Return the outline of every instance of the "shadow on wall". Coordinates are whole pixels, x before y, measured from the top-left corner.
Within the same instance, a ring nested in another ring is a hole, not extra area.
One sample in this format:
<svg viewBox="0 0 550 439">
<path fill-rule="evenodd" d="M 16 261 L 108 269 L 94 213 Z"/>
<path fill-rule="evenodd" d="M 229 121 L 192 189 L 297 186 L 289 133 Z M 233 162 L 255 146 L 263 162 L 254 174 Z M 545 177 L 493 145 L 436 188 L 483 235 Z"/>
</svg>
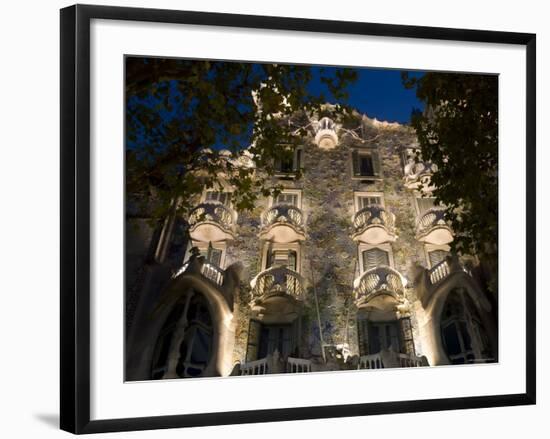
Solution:
<svg viewBox="0 0 550 439">
<path fill-rule="evenodd" d="M 57 430 L 60 428 L 60 424 L 59 415 L 57 414 L 44 414 L 40 413 L 42 414 L 34 414 L 33 417 L 49 427 Z"/>
</svg>

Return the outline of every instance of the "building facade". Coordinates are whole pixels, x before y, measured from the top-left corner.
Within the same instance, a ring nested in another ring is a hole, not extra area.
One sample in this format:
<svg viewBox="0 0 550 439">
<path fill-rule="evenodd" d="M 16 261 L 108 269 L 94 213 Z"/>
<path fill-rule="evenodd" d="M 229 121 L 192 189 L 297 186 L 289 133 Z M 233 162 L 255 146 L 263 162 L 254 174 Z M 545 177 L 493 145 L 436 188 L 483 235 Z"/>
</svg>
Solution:
<svg viewBox="0 0 550 439">
<path fill-rule="evenodd" d="M 458 257 L 449 253 L 454 234 L 432 197 L 420 195 L 420 187 L 430 188 L 430 175 L 438 170 L 431 164 L 414 161 L 412 151 L 418 144 L 413 130 L 405 125 L 382 122 L 357 114 L 352 124 L 341 125 L 338 117 L 313 119 L 292 160 L 279 163 L 272 183 L 284 187 L 279 195 L 261 200 L 252 211 L 236 212 L 231 203 L 231 187 L 222 183 L 214 190 L 205 190 L 188 218 L 171 217 L 154 228 L 148 224 L 144 215 L 127 215 L 126 378 L 131 380 L 406 367 L 498 361 L 497 294 L 487 289 L 488 279 L 496 276 L 475 257 Z M 254 166 L 252 158 L 242 166 Z"/>
</svg>

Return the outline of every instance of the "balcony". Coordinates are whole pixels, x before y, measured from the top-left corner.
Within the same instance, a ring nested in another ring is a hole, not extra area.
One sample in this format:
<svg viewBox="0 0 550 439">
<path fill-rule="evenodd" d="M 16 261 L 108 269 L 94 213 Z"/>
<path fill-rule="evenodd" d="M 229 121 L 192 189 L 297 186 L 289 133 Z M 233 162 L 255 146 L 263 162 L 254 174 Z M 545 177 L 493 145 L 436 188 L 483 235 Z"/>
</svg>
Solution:
<svg viewBox="0 0 550 439">
<path fill-rule="evenodd" d="M 404 172 L 404 182 L 405 186 L 409 189 L 417 189 L 421 186 L 430 185 L 430 178 L 433 173 L 437 171 L 437 165 L 433 164 L 429 162 L 416 162 L 411 160 L 405 165 Z"/>
<path fill-rule="evenodd" d="M 451 229 L 445 219 L 445 209 L 441 207 L 433 207 L 435 208 L 428 209 L 421 217 L 417 225 L 417 241 L 438 245 L 444 245 L 450 243 L 453 239 L 453 235 Z"/>
<path fill-rule="evenodd" d="M 463 266 L 456 255 L 451 255 L 439 263 L 428 269 L 424 269 L 416 284 L 415 284 L 417 295 L 421 302 L 423 307 L 427 308 L 438 293 L 460 285 L 471 289 L 478 292 L 479 296 L 479 307 L 489 311 L 491 306 L 485 296 L 482 292 L 478 283 L 470 271 Z"/>
<path fill-rule="evenodd" d="M 262 217 L 262 230 L 260 233 L 260 239 L 266 240 L 270 240 L 277 243 L 287 243 L 304 240 L 305 239 L 304 226 L 304 218 L 301 210 L 293 205 L 281 204 L 273 206 L 264 213 Z"/>
<path fill-rule="evenodd" d="M 359 359 L 358 369 L 372 369 L 395 368 L 403 368 L 429 366 L 425 357 L 420 357 L 408 354 L 400 353 L 389 350 L 384 350 L 376 354 L 361 356 Z"/>
<path fill-rule="evenodd" d="M 244 363 L 240 365 L 239 375 L 243 376 L 254 375 L 263 375 L 273 373 L 304 373 L 312 371 L 312 364 L 311 360 L 289 357 L 285 361 L 276 350 L 273 354 L 269 355 L 265 358 Z"/>
<path fill-rule="evenodd" d="M 261 304 L 265 304 L 278 298 L 292 299 L 296 301 L 303 301 L 305 295 L 303 278 L 298 273 L 283 266 L 276 266 L 260 272 L 251 282 L 252 292 L 252 305 Z"/>
<path fill-rule="evenodd" d="M 192 239 L 196 241 L 209 242 L 228 240 L 234 239 L 234 235 L 233 231 L 235 223 L 235 213 L 223 204 L 214 202 L 206 202 L 200 204 L 191 211 L 188 222 L 190 226 L 189 232 Z"/>
<path fill-rule="evenodd" d="M 466 269 L 460 262 L 457 256 L 453 255 L 454 256 L 449 257 L 427 270 L 428 288 L 433 288 L 440 284 L 452 274 L 458 273 L 467 275 L 467 276 L 471 277 L 470 273 Z"/>
<path fill-rule="evenodd" d="M 371 244 L 380 244 L 386 242 L 395 240 L 395 216 L 380 205 L 370 205 L 365 207 L 356 213 L 353 218 L 353 223 L 355 231 L 352 237 L 355 241 L 359 241 Z"/>
<path fill-rule="evenodd" d="M 338 137 L 336 133 L 336 124 L 330 119 L 324 116 L 319 122 L 316 133 L 315 138 L 315 142 L 320 149 L 329 150 L 333 149 L 337 146 L 338 142 Z"/>
<path fill-rule="evenodd" d="M 379 266 L 366 271 L 358 278 L 354 281 L 354 293 L 356 306 L 360 308 L 365 305 L 373 298 L 380 294 L 388 294 L 397 298 L 403 296 L 405 283 L 403 278 L 399 272 L 387 266 Z"/>
<path fill-rule="evenodd" d="M 172 276 L 173 280 L 184 273 L 192 274 L 195 273 L 199 273 L 211 282 L 218 286 L 222 286 L 224 282 L 224 277 L 225 273 L 223 269 L 209 262 L 202 262 L 197 259 L 192 259 L 194 260 L 189 260 L 182 265 L 182 267 Z"/>
</svg>

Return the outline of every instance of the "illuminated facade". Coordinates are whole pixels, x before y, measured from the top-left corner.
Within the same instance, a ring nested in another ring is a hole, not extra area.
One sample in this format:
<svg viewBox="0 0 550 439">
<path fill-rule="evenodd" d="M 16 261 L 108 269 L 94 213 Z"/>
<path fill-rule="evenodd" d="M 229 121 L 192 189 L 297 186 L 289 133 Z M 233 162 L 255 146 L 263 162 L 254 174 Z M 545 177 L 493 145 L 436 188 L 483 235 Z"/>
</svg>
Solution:
<svg viewBox="0 0 550 439">
<path fill-rule="evenodd" d="M 486 287 L 491 277 L 497 276 L 475 257 L 459 258 L 449 253 L 453 233 L 432 197 L 421 197 L 419 187 L 430 188 L 430 175 L 438 170 L 429 163 L 415 162 L 410 154 L 417 144 L 413 130 L 407 126 L 374 120 L 356 114 L 355 124 L 342 126 L 337 117 L 314 120 L 292 160 L 277 164 L 278 171 L 272 181 L 285 187 L 278 197 L 261 200 L 253 211 L 236 213 L 231 203 L 229 185 L 204 192 L 188 218 L 169 218 L 156 229 L 148 227 L 145 218 L 129 214 L 127 226 L 127 380 L 191 377 L 430 366 L 497 361 L 497 296 Z M 302 178 L 295 178 L 297 169 L 303 169 Z"/>
</svg>

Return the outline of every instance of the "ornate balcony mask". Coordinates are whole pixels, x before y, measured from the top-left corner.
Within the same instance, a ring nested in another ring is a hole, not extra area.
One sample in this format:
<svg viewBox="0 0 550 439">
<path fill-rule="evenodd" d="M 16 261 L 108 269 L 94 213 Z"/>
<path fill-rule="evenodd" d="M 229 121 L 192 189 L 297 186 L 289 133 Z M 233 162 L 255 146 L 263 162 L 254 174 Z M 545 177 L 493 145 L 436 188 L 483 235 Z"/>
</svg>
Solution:
<svg viewBox="0 0 550 439">
<path fill-rule="evenodd" d="M 417 225 L 417 238 L 420 242 L 424 242 L 437 245 L 444 245 L 450 243 L 453 239 L 452 231 L 445 219 L 445 208 L 441 207 L 434 207 L 427 210 L 420 218 Z"/>
<path fill-rule="evenodd" d="M 192 210 L 188 220 L 190 227 L 190 234 L 193 240 L 205 242 L 212 242 L 231 239 L 234 238 L 233 230 L 235 222 L 235 213 L 229 208 L 223 204 L 215 202 L 205 202 L 200 204 Z"/>
<path fill-rule="evenodd" d="M 364 305 L 379 294 L 388 294 L 396 298 L 400 298 L 403 296 L 405 287 L 403 278 L 399 272 L 388 266 L 379 266 L 366 271 L 355 281 L 355 296 L 356 304 L 359 308 Z"/>
<path fill-rule="evenodd" d="M 276 204 L 263 213 L 262 222 L 263 229 L 260 233 L 260 239 L 271 240 L 280 243 L 289 243 L 305 239 L 304 226 L 304 218 L 301 210 L 293 205 L 285 204 Z"/>
<path fill-rule="evenodd" d="M 355 230 L 353 237 L 354 240 L 372 244 L 378 244 L 395 240 L 395 218 L 393 214 L 380 205 L 375 204 L 367 206 L 360 210 L 354 215 L 353 222 Z"/>
</svg>

